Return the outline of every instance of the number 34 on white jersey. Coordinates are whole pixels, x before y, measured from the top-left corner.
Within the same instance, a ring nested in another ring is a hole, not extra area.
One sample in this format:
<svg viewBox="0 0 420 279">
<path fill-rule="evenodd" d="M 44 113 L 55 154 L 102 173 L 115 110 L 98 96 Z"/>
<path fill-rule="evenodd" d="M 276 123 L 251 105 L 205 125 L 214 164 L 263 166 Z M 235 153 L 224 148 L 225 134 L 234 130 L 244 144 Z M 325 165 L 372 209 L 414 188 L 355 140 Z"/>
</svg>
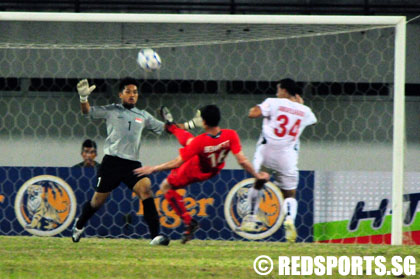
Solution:
<svg viewBox="0 0 420 279">
<path fill-rule="evenodd" d="M 285 98 L 267 98 L 264 102 L 258 105 L 262 112 L 264 118 L 263 123 L 263 135 L 266 140 L 272 144 L 274 144 L 292 148 L 296 142 L 306 126 L 314 124 L 318 121 L 310 108 L 302 104 L 297 103 Z"/>
</svg>

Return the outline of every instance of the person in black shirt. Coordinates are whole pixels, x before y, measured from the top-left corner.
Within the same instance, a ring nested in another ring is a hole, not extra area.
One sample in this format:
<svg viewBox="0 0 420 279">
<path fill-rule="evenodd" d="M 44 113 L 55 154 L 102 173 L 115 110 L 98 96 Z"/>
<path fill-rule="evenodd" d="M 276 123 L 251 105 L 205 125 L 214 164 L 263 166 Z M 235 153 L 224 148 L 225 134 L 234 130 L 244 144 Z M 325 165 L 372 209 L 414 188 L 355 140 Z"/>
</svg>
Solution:
<svg viewBox="0 0 420 279">
<path fill-rule="evenodd" d="M 83 159 L 83 161 L 73 166 L 74 167 L 90 167 L 99 168 L 100 165 L 95 159 L 97 155 L 97 147 L 96 142 L 90 139 L 86 139 L 83 143 L 81 149 L 81 155 Z"/>
</svg>

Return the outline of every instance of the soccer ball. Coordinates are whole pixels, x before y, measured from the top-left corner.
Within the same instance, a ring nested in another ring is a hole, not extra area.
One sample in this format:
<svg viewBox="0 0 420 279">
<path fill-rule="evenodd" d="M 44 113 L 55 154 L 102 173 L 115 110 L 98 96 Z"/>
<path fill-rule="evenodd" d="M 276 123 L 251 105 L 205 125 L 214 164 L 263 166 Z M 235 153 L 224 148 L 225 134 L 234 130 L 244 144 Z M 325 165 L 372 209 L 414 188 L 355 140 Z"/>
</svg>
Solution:
<svg viewBox="0 0 420 279">
<path fill-rule="evenodd" d="M 138 52 L 137 61 L 137 62 L 140 66 L 140 67 L 146 71 L 154 71 L 158 70 L 161 66 L 161 60 L 157 52 L 152 49 L 148 48 L 149 49 L 143 49 Z"/>
</svg>

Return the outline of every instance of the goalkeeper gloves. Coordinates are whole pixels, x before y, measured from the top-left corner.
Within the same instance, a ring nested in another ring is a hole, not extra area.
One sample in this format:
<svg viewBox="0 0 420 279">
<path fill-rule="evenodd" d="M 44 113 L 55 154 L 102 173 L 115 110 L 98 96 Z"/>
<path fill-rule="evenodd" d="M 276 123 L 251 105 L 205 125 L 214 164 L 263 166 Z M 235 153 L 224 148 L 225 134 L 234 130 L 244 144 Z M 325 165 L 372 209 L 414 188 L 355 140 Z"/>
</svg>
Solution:
<svg viewBox="0 0 420 279">
<path fill-rule="evenodd" d="M 88 98 L 88 97 L 91 93 L 96 87 L 97 86 L 93 85 L 89 87 L 89 84 L 87 79 L 82 79 L 84 80 L 79 81 L 77 85 L 77 90 L 80 97 L 80 102 L 82 103 L 86 103 Z"/>
<path fill-rule="evenodd" d="M 185 128 L 188 129 L 192 129 L 198 127 L 203 127 L 203 121 L 201 115 L 201 111 L 199 110 L 197 110 L 196 114 L 193 118 L 193 119 L 184 123 Z"/>
</svg>

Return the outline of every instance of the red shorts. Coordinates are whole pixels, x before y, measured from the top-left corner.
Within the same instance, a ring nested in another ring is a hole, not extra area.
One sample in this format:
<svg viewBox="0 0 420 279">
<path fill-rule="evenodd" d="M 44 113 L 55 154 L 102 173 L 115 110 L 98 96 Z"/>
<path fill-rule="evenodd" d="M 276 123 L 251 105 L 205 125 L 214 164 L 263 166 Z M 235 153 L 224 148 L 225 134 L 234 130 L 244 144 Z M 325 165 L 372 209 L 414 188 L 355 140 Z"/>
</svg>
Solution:
<svg viewBox="0 0 420 279">
<path fill-rule="evenodd" d="M 219 173 L 219 171 L 206 173 L 202 172 L 199 165 L 199 156 L 195 156 L 189 160 L 185 162 L 178 168 L 172 170 L 167 178 L 168 183 L 175 188 L 181 188 L 195 182 L 199 182 L 207 180 L 211 178 Z"/>
</svg>

